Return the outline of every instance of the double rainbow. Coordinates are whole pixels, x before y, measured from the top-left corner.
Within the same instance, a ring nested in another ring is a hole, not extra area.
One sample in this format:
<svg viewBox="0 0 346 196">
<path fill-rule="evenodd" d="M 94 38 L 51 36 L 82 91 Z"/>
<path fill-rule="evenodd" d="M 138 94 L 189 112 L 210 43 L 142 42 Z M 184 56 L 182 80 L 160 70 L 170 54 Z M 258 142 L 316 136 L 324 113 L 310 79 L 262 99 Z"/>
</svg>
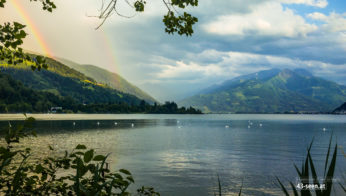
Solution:
<svg viewBox="0 0 346 196">
<path fill-rule="evenodd" d="M 32 19 L 31 19 L 29 15 L 18 0 L 11 0 L 8 2 L 10 2 L 26 24 L 25 24 L 37 42 L 41 49 L 41 53 L 46 56 L 51 58 L 54 56 L 47 43 Z M 114 72 L 118 74 L 118 71 L 116 67 L 117 63 L 116 62 L 116 58 L 114 52 L 115 51 L 111 44 L 111 39 L 109 35 L 106 31 L 107 30 L 101 30 L 100 28 L 101 34 L 100 33 L 103 44 L 104 49 L 105 48 L 106 55 L 110 64 L 111 69 L 115 69 Z M 119 80 L 119 77 L 114 79 Z"/>
</svg>

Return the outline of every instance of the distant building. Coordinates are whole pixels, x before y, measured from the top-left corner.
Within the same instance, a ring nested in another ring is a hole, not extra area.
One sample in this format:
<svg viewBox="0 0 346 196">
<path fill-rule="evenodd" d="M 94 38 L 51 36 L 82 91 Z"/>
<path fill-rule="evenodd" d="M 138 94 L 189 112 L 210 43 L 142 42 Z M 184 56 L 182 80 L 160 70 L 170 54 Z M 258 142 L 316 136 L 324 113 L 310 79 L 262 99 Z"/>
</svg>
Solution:
<svg viewBox="0 0 346 196">
<path fill-rule="evenodd" d="M 62 112 L 62 107 L 51 107 L 51 110 L 49 110 L 53 113 Z"/>
</svg>

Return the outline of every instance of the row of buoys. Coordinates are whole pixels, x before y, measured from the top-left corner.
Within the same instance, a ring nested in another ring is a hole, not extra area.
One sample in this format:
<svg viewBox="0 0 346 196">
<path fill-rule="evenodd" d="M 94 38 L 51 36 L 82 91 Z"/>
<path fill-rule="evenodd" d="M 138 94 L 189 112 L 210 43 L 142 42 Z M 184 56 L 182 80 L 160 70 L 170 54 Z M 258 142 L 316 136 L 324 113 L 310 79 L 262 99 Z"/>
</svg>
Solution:
<svg viewBox="0 0 346 196">
<path fill-rule="evenodd" d="M 254 123 L 249 120 L 248 123 L 248 128 L 252 128 L 251 127 L 253 124 Z M 259 123 L 259 127 L 262 127 L 264 125 L 261 123 Z M 225 128 L 229 128 L 231 126 L 229 125 L 225 125 Z"/>
<path fill-rule="evenodd" d="M 114 122 L 114 125 L 117 126 L 119 124 L 116 122 Z M 134 123 L 131 123 L 131 127 L 134 127 Z M 73 122 L 73 126 L 77 125 L 76 124 L 76 122 Z M 98 127 L 100 124 L 100 122 L 95 123 L 97 124 Z"/>
<path fill-rule="evenodd" d="M 252 127 L 250 126 L 254 124 L 250 121 L 248 121 L 248 129 L 249 129 Z M 259 123 L 259 127 L 262 127 L 264 125 L 261 123 Z M 225 125 L 225 128 L 229 128 L 230 126 L 229 125 Z M 324 132 L 328 130 L 325 128 L 322 129 Z"/>
<path fill-rule="evenodd" d="M 253 126 L 253 124 L 249 119 L 248 124 L 248 129 L 252 128 L 251 127 L 252 124 Z M 229 128 L 230 127 L 229 125 L 225 125 L 225 128 Z M 261 127 L 264 125 L 261 123 L 259 123 L 259 126 Z M 134 127 L 134 123 L 131 123 L 131 127 Z M 325 132 L 327 129 L 325 128 L 321 129 Z M 77 125 L 76 124 L 76 122 L 73 122 L 73 126 Z M 99 126 L 100 124 L 100 122 L 95 123 Z M 116 122 L 114 122 L 115 127 L 118 123 Z M 179 126 L 177 127 L 180 129 L 183 127 Z M 179 121 L 176 122 L 179 123 Z"/>
</svg>

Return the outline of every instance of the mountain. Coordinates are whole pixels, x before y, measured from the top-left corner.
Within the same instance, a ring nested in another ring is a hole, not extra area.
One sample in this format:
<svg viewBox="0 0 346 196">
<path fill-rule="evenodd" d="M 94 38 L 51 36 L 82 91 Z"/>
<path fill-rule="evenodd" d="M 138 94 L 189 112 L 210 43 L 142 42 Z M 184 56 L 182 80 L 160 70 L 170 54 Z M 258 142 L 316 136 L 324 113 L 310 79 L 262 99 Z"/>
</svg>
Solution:
<svg viewBox="0 0 346 196">
<path fill-rule="evenodd" d="M 24 86 L 21 82 L 15 80 L 9 75 L 0 72 L 0 113 L 9 112 L 31 112 L 35 111 L 40 112 L 47 112 L 51 106 L 58 105 L 64 105 L 64 102 L 71 102 L 68 100 L 64 100 L 53 94 L 48 92 L 41 92 L 37 90 L 33 90 L 29 88 Z"/>
<path fill-rule="evenodd" d="M 99 83 L 106 84 L 112 88 L 113 88 L 121 92 L 122 92 L 134 95 L 137 97 L 146 101 L 149 103 L 153 103 L 157 102 L 155 99 L 143 91 L 139 88 L 132 84 L 127 81 L 119 75 L 115 73 L 114 73 L 93 65 L 82 65 L 63 58 L 57 58 L 57 60 L 74 69 L 94 79 Z"/>
<path fill-rule="evenodd" d="M 26 87 L 33 89 L 52 93 L 59 97 L 68 97 L 79 103 L 83 103 L 87 104 L 92 103 L 126 103 L 132 105 L 138 105 L 142 100 L 132 95 L 118 91 L 107 86 L 108 85 L 101 84 L 79 72 L 51 58 L 47 58 L 46 61 L 48 65 L 48 70 L 33 71 L 26 65 L 9 65 L 4 62 L 0 63 L 0 68 L 2 73 L 8 74 L 15 79 L 20 81 Z"/>
<path fill-rule="evenodd" d="M 344 103 L 340 106 L 334 110 L 333 111 L 332 113 L 337 114 L 346 114 L 346 102 Z"/>
<path fill-rule="evenodd" d="M 314 76 L 306 70 L 302 69 L 291 70 L 287 69 L 282 70 L 276 69 L 271 69 L 247 75 L 241 76 L 207 88 L 196 95 L 183 100 L 178 104 L 183 106 L 190 105 L 203 111 L 203 112 L 248 113 L 273 113 L 296 112 L 330 112 L 346 100 L 346 86 L 339 85 L 333 82 Z"/>
<path fill-rule="evenodd" d="M 124 102 L 118 103 L 99 103 L 83 104 L 79 103 L 71 97 L 68 96 L 64 97 L 59 96 L 52 93 L 33 89 L 27 87 L 7 74 L 0 72 L 0 113 L 24 113 L 28 112 L 33 113 L 60 112 L 75 113 L 79 112 L 86 113 L 142 113 L 169 114 L 200 114 L 202 112 L 191 107 L 187 108 L 178 108 L 177 104 L 173 102 L 167 102 L 161 106 L 156 104 L 152 105 L 148 104 L 143 101 L 137 105 L 129 105 Z"/>
</svg>

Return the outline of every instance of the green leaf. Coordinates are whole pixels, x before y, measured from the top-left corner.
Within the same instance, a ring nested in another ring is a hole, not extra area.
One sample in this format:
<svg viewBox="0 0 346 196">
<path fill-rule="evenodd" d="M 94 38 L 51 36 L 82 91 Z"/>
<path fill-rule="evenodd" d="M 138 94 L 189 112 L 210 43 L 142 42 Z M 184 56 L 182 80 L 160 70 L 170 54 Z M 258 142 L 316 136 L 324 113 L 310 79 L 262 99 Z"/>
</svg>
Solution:
<svg viewBox="0 0 346 196">
<path fill-rule="evenodd" d="M 339 182 L 340 187 L 344 190 L 345 194 L 346 192 L 346 187 L 345 187 Z"/>
<path fill-rule="evenodd" d="M 327 174 L 325 178 L 326 189 L 324 193 L 326 195 L 330 195 L 331 193 L 333 181 L 333 178 L 335 169 L 337 154 L 337 145 L 336 143 L 335 147 L 331 162 L 330 163 Z"/>
<path fill-rule="evenodd" d="M 308 155 L 310 166 L 311 171 L 313 179 L 314 184 L 320 186 L 320 184 L 318 180 L 317 174 L 315 168 L 310 152 L 310 149 L 308 152 Z M 315 190 L 317 196 L 320 196 L 321 195 L 321 191 L 317 189 L 318 190 Z"/>
<path fill-rule="evenodd" d="M 132 176 L 128 176 L 127 178 L 130 182 L 134 183 L 134 180 Z"/>
<path fill-rule="evenodd" d="M 37 165 L 36 164 L 35 172 L 37 173 L 41 173 L 44 169 L 41 164 Z"/>
<path fill-rule="evenodd" d="M 293 190 L 294 196 L 299 196 L 298 192 L 296 188 L 292 182 L 289 182 Z"/>
<path fill-rule="evenodd" d="M 84 162 L 87 163 L 91 161 L 93 157 L 94 151 L 92 148 L 91 150 L 90 150 L 86 152 L 85 151 L 84 158 Z"/>
<path fill-rule="evenodd" d="M 74 155 L 80 155 L 84 156 L 85 153 L 83 152 L 76 152 L 70 155 L 71 156 L 77 157 Z"/>
<path fill-rule="evenodd" d="M 279 183 L 282 190 L 285 194 L 286 196 L 290 196 L 289 195 L 287 190 L 281 182 L 277 176 L 276 178 Z"/>
<path fill-rule="evenodd" d="M 106 157 L 102 155 L 98 155 L 94 157 L 93 160 L 94 161 L 103 161 Z"/>
<path fill-rule="evenodd" d="M 218 176 L 218 184 L 219 196 L 223 195 L 222 194 L 221 183 L 219 178 L 219 174 Z"/>
<path fill-rule="evenodd" d="M 138 12 L 143 12 L 144 11 L 144 7 L 146 3 L 145 1 L 141 0 L 137 1 L 134 3 L 135 10 Z"/>
<path fill-rule="evenodd" d="M 86 146 L 84 145 L 78 144 L 75 149 L 86 149 Z"/>
<path fill-rule="evenodd" d="M 128 170 L 122 169 L 121 169 L 118 171 L 127 175 L 131 175 L 131 174 Z"/>
<path fill-rule="evenodd" d="M 325 162 L 324 173 L 324 177 L 326 174 L 326 172 L 329 158 L 330 150 L 331 149 L 332 137 L 333 134 L 331 134 L 331 137 L 330 137 L 328 149 Z"/>
<path fill-rule="evenodd" d="M 243 180 L 242 178 L 242 182 L 240 190 L 238 196 L 241 196 L 242 192 L 243 184 Z"/>
</svg>

